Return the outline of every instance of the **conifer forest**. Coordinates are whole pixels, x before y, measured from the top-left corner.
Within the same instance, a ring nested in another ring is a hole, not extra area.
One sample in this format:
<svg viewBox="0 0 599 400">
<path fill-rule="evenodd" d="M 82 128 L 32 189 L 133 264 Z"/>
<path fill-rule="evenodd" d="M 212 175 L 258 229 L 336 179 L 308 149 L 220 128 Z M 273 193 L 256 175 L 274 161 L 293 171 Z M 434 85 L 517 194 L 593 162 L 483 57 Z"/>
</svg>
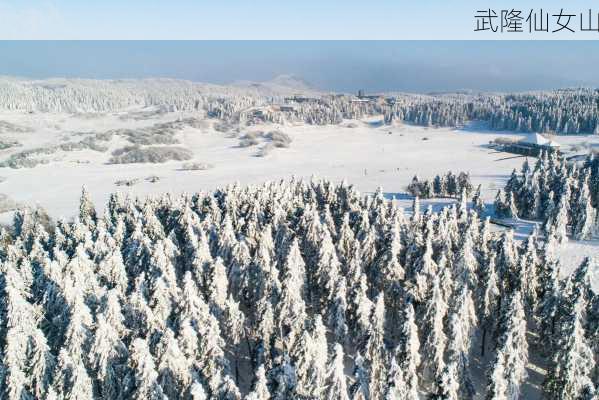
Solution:
<svg viewBox="0 0 599 400">
<path fill-rule="evenodd" d="M 599 297 L 592 291 L 590 277 L 591 260 L 586 260 L 569 276 L 563 277 L 553 250 L 561 231 L 550 222 L 545 241 L 537 231 L 518 244 L 510 231 L 497 232 L 463 202 L 436 212 L 415 207 L 410 216 L 379 193 L 365 199 L 350 185 L 319 181 L 288 180 L 252 187 L 229 186 L 215 192 L 137 200 L 113 194 L 103 214 L 97 213 L 86 192 L 82 193 L 78 217 L 73 223 L 58 222 L 52 227 L 41 212 L 17 212 L 12 227 L 2 230 L 0 340 L 2 351 L 2 397 L 8 399 L 348 399 L 474 399 L 522 399 L 526 387 L 537 383 L 548 399 L 593 399 L 596 394 L 599 327 Z M 531 362 L 547 369 L 543 380 L 532 384 L 529 370 Z M 523 179 L 533 179 L 535 172 L 526 171 Z M 531 212 L 516 198 L 522 212 Z M 542 174 L 543 161 L 535 171 Z M 584 185 L 589 179 L 579 173 Z M 561 172 L 559 163 L 550 167 Z"/>
</svg>

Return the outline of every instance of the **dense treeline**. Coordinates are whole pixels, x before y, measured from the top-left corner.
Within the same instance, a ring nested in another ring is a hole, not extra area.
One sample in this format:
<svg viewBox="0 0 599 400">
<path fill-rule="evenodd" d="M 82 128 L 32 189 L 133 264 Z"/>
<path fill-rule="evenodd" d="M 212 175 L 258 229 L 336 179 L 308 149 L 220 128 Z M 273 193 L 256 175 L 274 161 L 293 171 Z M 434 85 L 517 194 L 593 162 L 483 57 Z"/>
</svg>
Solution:
<svg viewBox="0 0 599 400">
<path fill-rule="evenodd" d="M 245 188 L 233 186 L 209 194 L 137 200 L 113 194 L 103 215 L 98 215 L 84 190 L 78 219 L 73 223 L 59 222 L 51 229 L 42 213 L 18 212 L 11 230 L 2 230 L 0 253 L 0 333 L 2 397 L 9 399 L 57 398 L 72 399 L 415 399 L 420 396 L 438 399 L 470 399 L 475 392 L 489 399 L 518 398 L 528 380 L 529 348 L 549 366 L 543 389 L 547 399 L 589 399 L 597 395 L 597 356 L 599 348 L 599 299 L 590 286 L 591 263 L 587 260 L 569 277 L 562 279 L 552 235 L 543 244 L 535 234 L 519 245 L 510 231 L 496 233 L 462 202 L 437 213 L 415 209 L 410 217 L 379 193 L 371 198 L 362 198 L 351 186 L 323 181 L 290 181 Z M 474 385 L 473 371 L 487 370 L 486 384 Z"/>
<path fill-rule="evenodd" d="M 599 90 L 581 89 L 579 90 L 561 90 L 546 93 L 509 95 L 505 96 L 505 106 L 493 112 L 490 118 L 491 129 L 504 130 L 547 133 L 552 132 L 559 134 L 569 134 L 592 133 L 599 134 Z"/>
<path fill-rule="evenodd" d="M 566 241 L 569 234 L 579 240 L 592 239 L 599 231 L 599 223 L 597 209 L 599 205 L 599 159 L 591 153 L 580 167 L 575 163 L 570 163 L 556 153 L 542 153 L 531 169 L 527 159 L 523 164 L 521 172 L 513 171 L 503 192 L 499 191 L 495 201 L 495 213 L 501 217 L 516 217 L 539 220 L 543 220 L 543 229 L 549 234 L 554 235 L 561 241 Z"/>
<path fill-rule="evenodd" d="M 592 89 L 575 89 L 520 94 L 471 96 L 465 95 L 450 95 L 428 98 L 420 98 L 407 104 L 400 102 L 385 112 L 385 120 L 389 123 L 395 119 L 425 126 L 460 126 L 469 121 L 479 121 L 486 122 L 489 128 L 495 130 L 565 134 L 599 134 L 599 91 Z"/>
<path fill-rule="evenodd" d="M 461 172 L 457 175 L 456 175 L 451 171 L 444 175 L 436 175 L 432 181 L 428 180 L 421 181 L 418 176 L 414 176 L 410 184 L 408 185 L 407 190 L 411 195 L 426 199 L 426 198 L 441 197 L 457 197 L 462 195 L 469 196 L 473 189 L 469 174 L 465 172 Z"/>
<path fill-rule="evenodd" d="M 177 80 L 140 80 L 98 81 L 90 80 L 24 81 L 4 78 L 0 83 L 0 109 L 53 112 L 119 112 L 135 107 L 160 107 L 167 112 L 179 111 L 202 112 L 209 117 L 232 123 L 250 124 L 257 121 L 278 123 L 297 122 L 320 125 L 338 124 L 345 119 L 357 119 L 382 114 L 387 124 L 396 120 L 424 126 L 459 127 L 471 121 L 484 121 L 490 129 L 499 130 L 564 134 L 599 134 L 599 89 L 574 89 L 514 94 L 449 94 L 427 95 L 402 94 L 370 101 L 360 101 L 352 96 L 311 93 L 313 97 L 301 97 L 296 101 L 265 86 L 246 88 L 209 85 Z M 285 103 L 293 106 L 281 109 L 277 106 Z"/>
<path fill-rule="evenodd" d="M 160 107 L 164 112 L 185 111 L 204 111 L 216 117 L 227 118 L 237 110 L 258 105 L 265 96 L 242 89 L 200 84 L 187 81 L 168 79 L 122 80 L 99 80 L 77 79 L 34 81 L 24 81 L 16 79 L 4 78 L 0 80 L 0 108 L 6 110 L 38 111 L 42 112 L 93 113 L 120 112 L 136 107 Z"/>
</svg>

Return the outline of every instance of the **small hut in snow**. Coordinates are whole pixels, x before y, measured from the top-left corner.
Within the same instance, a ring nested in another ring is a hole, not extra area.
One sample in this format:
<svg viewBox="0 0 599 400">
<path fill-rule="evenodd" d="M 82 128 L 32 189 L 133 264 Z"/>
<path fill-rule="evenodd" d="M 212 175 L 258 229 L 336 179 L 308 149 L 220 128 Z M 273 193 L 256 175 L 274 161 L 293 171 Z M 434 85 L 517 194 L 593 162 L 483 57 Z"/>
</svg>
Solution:
<svg viewBox="0 0 599 400">
<path fill-rule="evenodd" d="M 523 139 L 515 142 L 503 145 L 502 150 L 507 152 L 529 156 L 538 156 L 543 151 L 553 152 L 554 151 L 559 152 L 560 144 L 537 133 L 532 133 Z"/>
</svg>

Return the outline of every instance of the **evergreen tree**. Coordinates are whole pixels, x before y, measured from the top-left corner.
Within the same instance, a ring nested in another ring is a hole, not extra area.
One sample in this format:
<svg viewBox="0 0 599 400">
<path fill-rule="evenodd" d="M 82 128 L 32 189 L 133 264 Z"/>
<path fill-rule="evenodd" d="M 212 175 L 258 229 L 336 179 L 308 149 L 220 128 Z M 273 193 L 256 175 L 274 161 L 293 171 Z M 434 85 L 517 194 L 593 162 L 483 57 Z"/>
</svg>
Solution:
<svg viewBox="0 0 599 400">
<path fill-rule="evenodd" d="M 596 212 L 592 206 L 588 183 L 588 178 L 584 180 L 578 195 L 577 203 L 574 208 L 576 213 L 573 216 L 573 235 L 576 240 L 586 240 L 591 239 L 594 229 L 595 216 Z"/>
<path fill-rule="evenodd" d="M 93 226 L 97 219 L 96 211 L 94 206 L 91 200 L 88 191 L 83 186 L 80 200 L 79 213 L 79 221 L 84 224 L 88 226 Z"/>
<path fill-rule="evenodd" d="M 505 207 L 506 217 L 517 219 L 518 219 L 519 215 L 519 213 L 518 208 L 516 204 L 515 195 L 510 191 L 506 191 L 505 198 Z"/>
<path fill-rule="evenodd" d="M 93 370 L 97 372 L 97 377 L 100 382 L 99 389 L 102 397 L 116 399 L 122 398 L 122 383 L 121 378 L 128 353 L 125 344 L 120 340 L 118 326 L 110 323 L 113 318 L 107 318 L 102 312 L 96 316 L 94 339 L 89 356 Z M 118 317 L 122 318 L 122 314 Z"/>
<path fill-rule="evenodd" d="M 503 218 L 508 216 L 509 214 L 509 205 L 506 205 L 503 195 L 501 190 L 499 190 L 495 198 L 494 205 L 494 209 L 495 215 L 499 218 Z"/>
<path fill-rule="evenodd" d="M 555 196 L 553 191 L 550 191 L 545 200 L 543 206 L 542 218 L 543 220 L 543 231 L 548 234 L 550 234 L 554 228 L 552 219 L 555 212 L 556 205 L 554 198 Z"/>
<path fill-rule="evenodd" d="M 512 295 L 510 301 L 501 318 L 500 325 L 500 335 L 494 361 L 489 373 L 489 381 L 487 397 L 488 400 L 511 398 L 518 398 L 521 390 L 521 386 L 527 375 L 526 370 L 526 365 L 528 361 L 528 347 L 526 339 L 526 322 L 523 304 L 520 293 L 516 291 Z"/>
<path fill-rule="evenodd" d="M 419 384 L 418 370 L 421 362 L 420 347 L 420 343 L 418 335 L 418 329 L 415 322 L 415 314 L 412 304 L 408 304 L 406 307 L 400 343 L 396 351 L 397 357 L 401 371 L 401 380 L 395 386 L 399 392 L 398 399 L 404 399 L 417 398 L 418 394 Z"/>
<path fill-rule="evenodd" d="M 94 398 L 92 381 L 87 372 L 86 368 L 80 360 L 72 358 L 64 348 L 59 353 L 57 365 L 57 370 L 54 377 L 54 390 L 59 394 L 66 399 L 74 399 L 91 400 Z"/>
<path fill-rule="evenodd" d="M 201 383 L 200 383 L 196 381 L 190 386 L 189 390 L 190 398 L 193 400 L 206 400 L 207 398 L 205 391 Z"/>
<path fill-rule="evenodd" d="M 394 356 L 391 356 L 391 360 L 387 379 L 385 396 L 384 397 L 385 400 L 406 399 L 408 398 L 407 388 L 405 386 L 403 374 Z"/>
<path fill-rule="evenodd" d="M 436 197 L 437 196 L 444 196 L 446 192 L 446 182 L 444 178 L 446 177 L 438 175 L 434 177 L 433 184 L 433 191 Z"/>
<path fill-rule="evenodd" d="M 449 196 L 456 196 L 458 193 L 458 184 L 456 176 L 454 175 L 452 171 L 449 171 L 446 175 L 446 191 Z"/>
<path fill-rule="evenodd" d="M 462 282 L 472 288 L 478 287 L 478 279 L 477 274 L 478 268 L 478 262 L 474 254 L 473 241 L 470 234 L 466 232 L 462 246 L 457 255 L 457 258 L 454 264 L 456 279 L 458 282 Z"/>
<path fill-rule="evenodd" d="M 351 400 L 366 400 L 370 399 L 369 388 L 369 384 L 370 378 L 368 373 L 364 366 L 364 360 L 359 352 L 358 353 L 354 361 L 354 368 L 353 372 L 354 382 L 350 388 Z"/>
<path fill-rule="evenodd" d="M 456 400 L 461 399 L 459 392 L 460 386 L 457 380 L 457 364 L 455 360 L 451 360 L 444 368 L 436 383 L 436 390 L 430 398 L 436 400 Z"/>
<path fill-rule="evenodd" d="M 338 343 L 336 343 L 333 348 L 329 363 L 327 368 L 328 372 L 326 380 L 326 388 L 323 394 L 324 398 L 335 400 L 349 400 L 345 375 L 344 370 L 344 356 L 343 347 Z"/>
<path fill-rule="evenodd" d="M 522 185 L 522 183 L 520 177 L 517 172 L 516 169 L 513 169 L 509 179 L 508 180 L 506 184 L 505 189 L 506 195 L 510 193 L 520 193 Z"/>
<path fill-rule="evenodd" d="M 481 189 L 482 185 L 479 185 L 476 190 L 474 195 L 472 199 L 472 205 L 473 209 L 477 212 L 477 214 L 481 216 L 484 214 L 486 206 L 481 196 Z"/>
<path fill-rule="evenodd" d="M 274 366 L 270 373 L 271 380 L 273 383 L 273 387 L 271 391 L 272 397 L 273 400 L 282 400 L 294 397 L 297 384 L 297 379 L 295 369 L 286 354 L 274 360 Z"/>
<path fill-rule="evenodd" d="M 444 374 L 450 373 L 454 375 L 450 379 L 457 380 L 460 394 L 459 398 L 466 399 L 472 398 L 475 392 L 470 373 L 469 357 L 472 340 L 477 320 L 475 307 L 472 299 L 470 290 L 466 286 L 462 286 L 460 290 L 457 292 L 453 311 L 450 315 L 448 320 L 450 334 L 448 344 L 449 363 Z M 441 385 L 445 387 L 444 391 L 453 391 L 447 387 L 448 383 Z"/>
<path fill-rule="evenodd" d="M 567 242 L 568 238 L 567 233 L 568 221 L 569 199 L 568 201 L 569 196 L 568 192 L 561 195 L 560 199 L 551 221 L 552 232 L 556 237 L 559 243 Z"/>
<path fill-rule="evenodd" d="M 537 297 L 539 290 L 539 285 L 538 272 L 540 261 L 538 255 L 537 234 L 536 228 L 526 240 L 524 244 L 524 252 L 520 258 L 519 267 L 519 271 L 515 272 L 514 280 L 518 280 L 517 285 L 521 288 L 528 311 L 534 311 L 537 307 Z"/>
<path fill-rule="evenodd" d="M 129 366 L 133 372 L 131 378 L 131 382 L 128 386 L 131 390 L 130 395 L 132 399 L 138 399 L 163 400 L 167 398 L 164 393 L 162 388 L 159 383 L 155 363 L 149 350 L 147 342 L 141 338 L 137 338 L 131 343 L 130 351 Z"/>
<path fill-rule="evenodd" d="M 359 279 L 357 284 L 352 290 L 349 297 L 349 304 L 348 304 L 350 319 L 350 330 L 356 342 L 360 342 L 365 336 L 370 327 L 370 319 L 371 311 L 374 306 L 367 295 L 367 278 L 362 274 Z"/>
<path fill-rule="evenodd" d="M 317 315 L 311 326 L 311 332 L 307 330 L 304 331 L 293 350 L 294 363 L 296 367 L 297 385 L 296 389 L 299 395 L 307 396 L 311 398 L 319 397 L 324 389 L 324 383 L 326 374 L 327 354 L 326 330 L 321 320 L 320 316 Z"/>
<path fill-rule="evenodd" d="M 387 375 L 385 357 L 386 357 L 385 334 L 385 312 L 384 295 L 380 294 L 377 298 L 372 313 L 370 320 L 370 327 L 363 351 L 364 356 L 369 369 L 370 382 L 369 389 L 369 394 L 371 399 L 383 399 L 385 392 L 385 388 Z"/>
<path fill-rule="evenodd" d="M 285 339 L 285 343 L 288 348 L 293 348 L 295 342 L 300 334 L 305 320 L 307 316 L 303 295 L 304 291 L 305 265 L 300 253 L 298 243 L 295 239 L 291 245 L 284 266 L 282 285 L 283 288 L 281 298 L 278 303 L 277 316 L 281 338 Z"/>
<path fill-rule="evenodd" d="M 3 380 L 2 391 L 4 396 L 9 399 L 29 399 L 44 396 L 48 389 L 51 381 L 51 373 L 55 362 L 42 330 L 39 328 L 40 310 L 27 301 L 29 290 L 26 286 L 21 275 L 14 265 L 10 262 L 2 266 L 4 277 L 3 281 L 4 303 L 2 313 L 4 347 L 2 354 Z"/>
<path fill-rule="evenodd" d="M 436 276 L 436 272 L 438 271 L 438 267 L 433 258 L 432 238 L 429 234 L 426 239 L 424 252 L 418 261 L 417 261 L 413 271 L 415 284 L 414 291 L 414 297 L 419 300 L 425 297 L 430 288 L 432 277 Z"/>
<path fill-rule="evenodd" d="M 178 394 L 183 392 L 183 388 L 187 387 L 192 382 L 192 376 L 189 372 L 190 366 L 185 356 L 181 350 L 173 332 L 171 329 L 167 329 L 158 345 L 160 354 L 159 361 L 157 367 L 158 375 L 158 382 L 164 393 L 167 398 L 176 398 Z"/>
<path fill-rule="evenodd" d="M 210 274 L 208 286 L 208 296 L 211 307 L 214 310 L 213 313 L 219 316 L 223 313 L 227 302 L 228 282 L 227 272 L 223 260 L 219 257 L 217 257 L 210 267 Z"/>
<path fill-rule="evenodd" d="M 347 294 L 346 283 L 345 278 L 341 277 L 338 280 L 335 286 L 334 297 L 329 306 L 328 313 L 327 323 L 337 342 L 344 343 L 347 339 L 348 328 L 346 316 L 348 306 L 346 298 Z"/>
<path fill-rule="evenodd" d="M 479 310 L 479 319 L 482 331 L 481 344 L 481 356 L 485 355 L 486 340 L 489 333 L 493 333 L 493 329 L 496 321 L 500 297 L 498 278 L 495 267 L 495 256 L 491 255 L 487 263 L 481 263 L 481 270 L 480 275 L 482 284 L 479 290 L 478 298 Z"/>
<path fill-rule="evenodd" d="M 256 375 L 251 392 L 244 398 L 247 400 L 269 400 L 271 397 L 267 382 L 265 373 L 265 369 L 262 364 L 256 371 Z"/>
<path fill-rule="evenodd" d="M 447 305 L 441 293 L 439 278 L 435 277 L 433 281 L 429 296 L 426 301 L 421 330 L 420 330 L 423 335 L 422 350 L 423 357 L 421 366 L 423 370 L 423 376 L 425 380 L 429 382 L 433 381 L 442 374 L 445 367 L 444 355 L 447 342 L 447 338 L 444 331 L 444 320 L 447 310 Z"/>
<path fill-rule="evenodd" d="M 573 305 L 571 313 L 564 322 L 560 344 L 552 361 L 552 365 L 544 385 L 548 398 L 555 399 L 576 399 L 583 398 L 584 393 L 589 390 L 593 390 L 592 374 L 595 363 L 595 358 L 585 336 L 585 331 L 583 327 L 584 300 L 580 296 Z"/>
</svg>

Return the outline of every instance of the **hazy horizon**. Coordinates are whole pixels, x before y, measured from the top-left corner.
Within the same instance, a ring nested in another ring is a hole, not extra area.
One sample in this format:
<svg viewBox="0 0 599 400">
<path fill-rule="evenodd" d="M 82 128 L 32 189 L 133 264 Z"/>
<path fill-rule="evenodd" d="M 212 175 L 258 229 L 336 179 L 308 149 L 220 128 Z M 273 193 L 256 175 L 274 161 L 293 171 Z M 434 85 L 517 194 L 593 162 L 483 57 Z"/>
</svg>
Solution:
<svg viewBox="0 0 599 400">
<path fill-rule="evenodd" d="M 0 75 L 34 79 L 61 78 L 117 79 L 168 78 L 219 84 L 227 84 L 242 81 L 265 82 L 282 75 L 291 75 L 300 78 L 319 90 L 342 92 L 354 92 L 361 89 L 371 92 L 398 91 L 423 93 L 463 90 L 495 92 L 539 90 L 581 86 L 599 87 L 599 77 L 595 70 L 599 57 L 599 46 L 596 42 L 484 41 L 10 41 L 0 43 Z"/>
</svg>

